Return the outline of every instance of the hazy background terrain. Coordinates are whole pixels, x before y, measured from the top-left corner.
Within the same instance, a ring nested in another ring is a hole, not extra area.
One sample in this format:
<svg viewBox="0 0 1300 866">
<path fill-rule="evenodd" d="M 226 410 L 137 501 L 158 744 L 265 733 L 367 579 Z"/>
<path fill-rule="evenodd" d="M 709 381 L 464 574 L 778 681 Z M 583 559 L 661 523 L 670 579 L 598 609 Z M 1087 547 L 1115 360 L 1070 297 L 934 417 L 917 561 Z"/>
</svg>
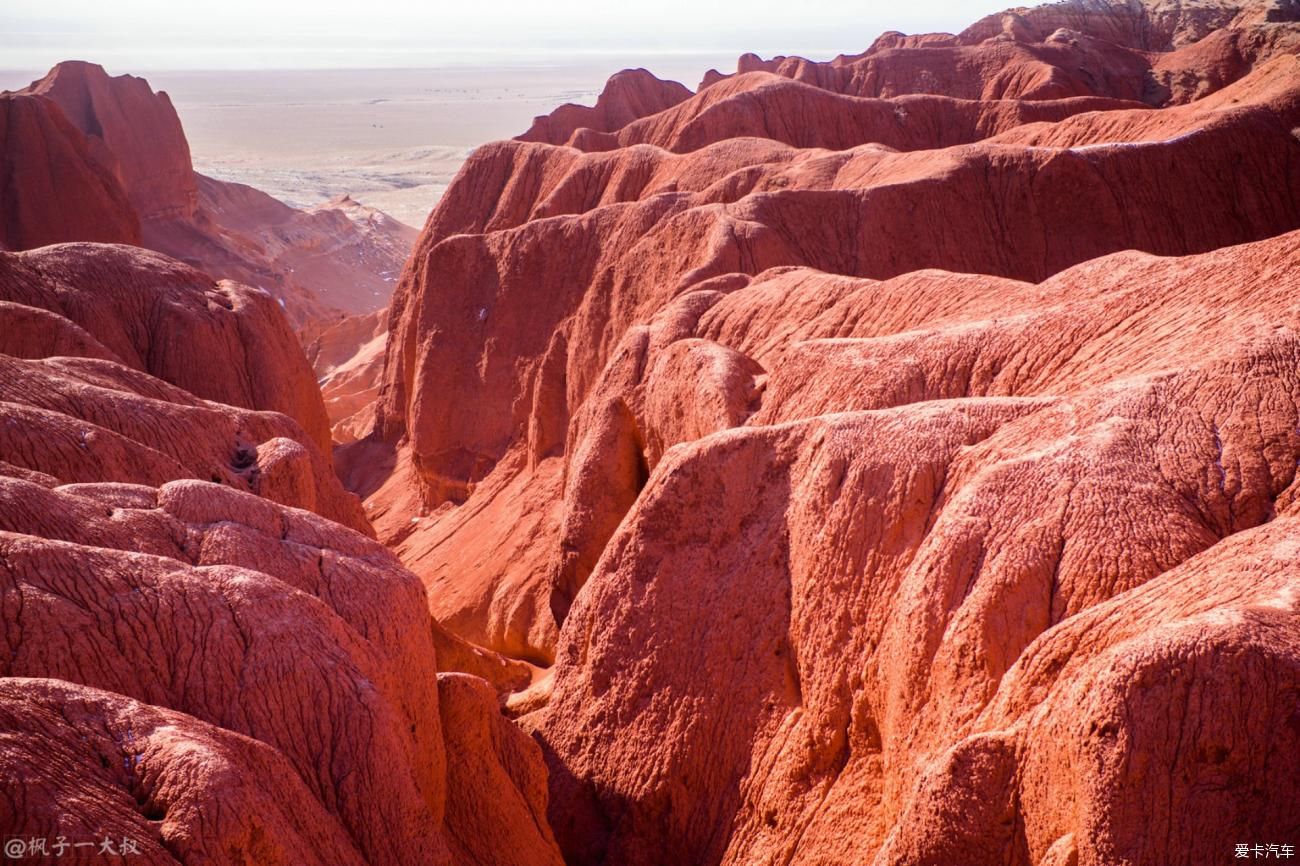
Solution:
<svg viewBox="0 0 1300 866">
<path fill-rule="evenodd" d="M 6 0 L 0 11 L 0 90 L 21 88 L 63 59 L 81 59 L 103 64 L 111 74 L 140 74 L 172 97 L 186 129 L 197 170 L 222 179 L 249 183 L 299 207 L 347 193 L 418 227 L 474 145 L 524 132 L 533 117 L 566 102 L 592 103 L 610 74 L 636 65 L 693 88 L 710 67 L 731 72 L 740 53 L 795 54 L 821 59 L 864 50 L 883 30 L 954 30 L 1006 4 L 968 0 L 878 6 L 835 0 L 805 6 L 767 0 L 704 3 L 676 0 L 628 6 L 571 0 L 475 4 L 397 0 L 364 3 L 234 0 L 165 3 L 160 0 L 124 0 L 111 4 L 81 0 Z"/>
<path fill-rule="evenodd" d="M 422 67 L 464 63 L 489 66 L 503 56 L 524 60 L 578 61 L 582 55 L 738 54 L 745 51 L 826 55 L 860 50 L 883 30 L 919 31 L 958 28 L 1000 6 L 980 0 L 921 0 L 900 4 L 868 4 L 852 0 L 791 3 L 786 0 L 658 0 L 652 3 L 610 3 L 591 0 L 497 0 L 481 3 L 434 0 L 279 0 L 189 0 L 183 3 L 154 0 L 7 0 L 0 9 L 0 54 L 9 68 L 42 68 L 70 56 L 92 56 L 101 63 L 138 69 L 255 68 Z"/>
</svg>

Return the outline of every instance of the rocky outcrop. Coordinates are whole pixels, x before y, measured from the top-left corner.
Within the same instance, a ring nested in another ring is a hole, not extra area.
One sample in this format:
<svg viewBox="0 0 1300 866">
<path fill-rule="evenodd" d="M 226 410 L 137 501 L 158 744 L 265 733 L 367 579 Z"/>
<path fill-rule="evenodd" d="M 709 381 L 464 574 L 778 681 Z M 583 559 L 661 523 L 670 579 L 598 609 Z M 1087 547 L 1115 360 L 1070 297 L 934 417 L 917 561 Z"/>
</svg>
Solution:
<svg viewBox="0 0 1300 866">
<path fill-rule="evenodd" d="M 874 143 L 898 150 L 925 150 L 975 142 L 1028 123 L 1050 122 L 1081 113 L 1139 106 L 1134 100 L 1082 95 L 1063 99 L 955 99 L 945 96 L 911 94 L 895 99 L 865 98 L 835 92 L 770 73 L 757 71 L 725 79 L 679 107 L 629 124 L 615 133 L 600 136 L 588 133 L 571 141 L 572 145 L 591 152 L 638 144 L 651 144 L 678 153 L 698 150 L 714 143 L 740 138 L 771 139 L 799 148 L 848 149 L 860 144 Z M 827 121 L 809 125 L 806 117 L 825 117 Z"/>
<path fill-rule="evenodd" d="M 480 148 L 431 220 L 396 300 L 378 431 L 390 442 L 405 436 L 427 506 L 462 500 L 516 447 L 535 461 L 565 451 L 566 426 L 615 352 L 620 336 L 689 288 L 734 272 L 755 274 L 774 267 L 806 266 L 833 273 L 880 279 L 932 266 L 1037 281 L 1074 264 L 1126 247 L 1177 256 L 1250 240 L 1299 226 L 1300 143 L 1290 131 L 1297 121 L 1296 57 L 1280 57 L 1209 101 L 1162 112 L 1140 109 L 1088 113 L 1051 124 L 1032 123 L 969 146 L 898 153 L 869 143 L 843 151 L 797 150 L 762 139 L 729 140 L 678 156 L 642 146 L 591 155 L 535 144 L 507 143 Z M 484 185 L 500 190 L 496 197 L 479 194 Z M 447 399 L 459 406 L 455 414 L 442 411 Z M 1158 191 L 1142 184 L 1159 175 Z"/>
<path fill-rule="evenodd" d="M 309 214 L 217 180 L 170 170 L 145 178 L 118 119 L 136 103 L 161 145 L 175 141 L 165 99 L 86 65 L 66 68 L 5 103 L 77 163 L 67 180 L 141 212 L 143 239 L 274 288 L 274 296 L 134 247 L 76 243 L 0 255 L 0 593 L 6 643 L 0 661 L 0 767 L 13 783 L 0 800 L 0 832 L 9 837 L 130 840 L 150 862 L 659 866 L 663 864 L 1174 864 L 1218 862 L 1246 844 L 1300 839 L 1300 510 L 1300 61 L 1294 3 L 1069 2 L 993 15 L 960 34 L 885 35 L 863 54 L 827 62 L 749 56 L 693 94 L 638 71 L 615 77 L 595 108 L 563 107 L 517 140 L 478 147 L 428 222 L 386 315 L 331 316 L 305 330 L 330 413 L 284 319 L 320 300 L 276 279 L 284 263 L 364 278 L 356 237 L 403 239 L 402 229 L 348 199 Z M 49 209 L 19 211 L 15 232 L 77 230 Z"/>
<path fill-rule="evenodd" d="M 7 839 L 89 842 L 153 862 L 345 864 L 559 863 L 558 850 L 544 823 L 501 834 L 489 818 L 544 820 L 547 792 L 540 749 L 502 717 L 492 687 L 469 676 L 439 687 L 435 646 L 459 647 L 429 616 L 420 582 L 374 539 L 357 500 L 342 490 L 324 451 L 297 421 L 267 405 L 312 384 L 294 344 L 277 304 L 261 292 L 212 280 L 158 254 L 131 248 L 80 244 L 0 256 L 3 327 L 0 333 L 0 600 L 8 648 L 0 665 L 0 764 L 9 783 L 0 804 L 0 829 Z M 253 409 L 202 398 L 186 389 L 250 400 Z"/>
<path fill-rule="evenodd" d="M 645 69 L 626 69 L 612 76 L 598 97 L 595 105 L 590 107 L 570 103 L 559 107 L 547 115 L 537 117 L 528 131 L 519 136 L 519 140 L 543 142 L 557 145 L 567 143 L 577 130 L 592 130 L 598 132 L 613 132 L 639 118 L 655 114 L 687 99 L 691 92 L 680 83 L 661 80 Z"/>
<path fill-rule="evenodd" d="M 1296 706 L 1256 712 L 1248 685 L 1222 691 L 1217 679 L 1295 678 L 1298 659 L 1282 648 L 1297 620 L 1287 595 L 1298 576 L 1278 546 L 1294 504 L 1297 456 L 1293 326 L 1274 312 L 1293 287 L 1300 232 L 1185 260 L 1126 253 L 1075 267 L 1038 286 L 932 273 L 872 284 L 803 271 L 774 274 L 727 293 L 686 294 L 652 327 L 638 381 L 619 383 L 644 441 L 680 445 L 647 449 L 648 478 L 612 535 L 576 534 L 600 549 L 563 622 L 549 706 L 527 719 L 553 751 L 553 825 L 572 862 L 857 862 L 1122 862 L 1195 862 L 1274 822 L 1290 831 L 1288 784 L 1252 800 L 1253 774 L 1229 769 L 1261 761 L 1271 729 Z M 742 425 L 709 411 L 720 402 L 674 359 L 705 353 L 754 359 L 764 373 L 731 363 L 762 396 Z M 1174 682 L 1151 702 L 1196 745 L 1173 753 L 1177 733 L 1148 731 L 1130 709 L 1151 684 Z M 576 451 L 595 456 L 619 446 L 593 424 Z M 587 459 L 588 473 L 619 483 L 606 461 Z M 1196 707 L 1201 692 L 1220 695 L 1213 711 Z M 1200 815 L 1197 833 L 1180 831 L 1190 812 Z M 1198 661 L 1218 657 L 1231 673 Z M 1240 739 L 1226 731 L 1260 724 Z"/>
<path fill-rule="evenodd" d="M 442 725 L 446 738 L 448 777 L 447 822 L 455 862 L 469 864 L 493 864 L 505 861 L 542 866 L 564 866 L 546 817 L 547 778 L 541 750 L 527 735 L 500 714 L 497 693 L 481 678 L 459 673 L 438 674 L 438 697 Z"/>
<path fill-rule="evenodd" d="M 384 352 L 388 333 L 388 310 L 384 309 L 372 313 L 347 316 L 333 322 L 321 321 L 304 330 L 302 336 L 308 358 L 317 377 L 336 443 L 348 443 L 368 435 L 374 423 L 374 409 L 383 377 Z"/>
<path fill-rule="evenodd" d="M 47 97 L 60 106 L 66 118 L 90 139 L 96 159 L 115 174 L 143 221 L 193 217 L 197 208 L 197 191 L 188 145 L 180 121 L 166 93 L 155 93 L 144 79 L 128 75 L 109 77 L 101 66 L 79 61 L 58 63 L 46 76 L 30 85 L 25 92 Z"/>
<path fill-rule="evenodd" d="M 1006 37 L 1029 42 L 1042 42 L 1063 29 L 1146 52 L 1169 52 L 1200 41 L 1217 31 L 1248 28 L 1259 24 L 1300 21 L 1300 12 L 1290 0 L 1249 0 L 1242 2 L 1215 0 L 1193 4 L 1169 0 L 1138 2 L 1134 0 L 1089 0 L 1085 2 L 1059 2 L 1012 10 L 988 16 L 965 30 L 958 38 L 968 44 L 993 38 Z"/>
<path fill-rule="evenodd" d="M 43 840 L 49 856 L 72 849 L 51 846 L 92 842 L 95 852 L 108 840 L 108 850 L 149 863 L 230 862 L 229 851 L 242 852 L 265 864 L 362 864 L 367 862 L 353 840 L 340 828 L 281 753 L 263 743 L 184 714 L 144 703 L 113 693 L 48 678 L 0 677 L 0 713 L 7 735 L 0 762 L 17 795 L 0 806 L 0 826 L 22 835 L 22 840 Z M 30 857 L 41 856 L 34 846 Z"/>
<path fill-rule="evenodd" d="M 47 97 L 84 136 L 85 148 L 75 154 L 76 164 L 58 173 L 70 183 L 81 174 L 111 175 L 132 203 L 118 218 L 106 218 L 92 208 L 57 231 L 41 230 L 7 244 L 14 250 L 60 241 L 116 241 L 142 244 L 214 275 L 266 290 L 281 302 L 295 327 L 317 318 L 333 318 L 339 311 L 362 313 L 385 306 L 417 232 L 413 229 L 345 197 L 302 212 L 250 187 L 207 178 L 194 172 L 182 124 L 166 92 L 153 92 L 146 80 L 131 76 L 110 76 L 98 65 L 74 61 L 60 64 L 20 94 Z M 5 147 L 6 158 L 21 163 L 24 175 L 41 157 Z M 138 215 L 140 227 L 131 234 L 113 233 L 113 227 Z M 31 200 L 44 190 L 38 189 L 24 197 Z"/>
<path fill-rule="evenodd" d="M 1141 0 L 1067 0 L 990 15 L 959 34 L 884 35 L 861 55 L 841 56 L 826 64 L 783 55 L 766 60 L 750 53 L 739 60 L 736 76 L 763 71 L 845 95 L 886 98 L 923 93 L 970 99 L 1059 99 L 1072 96 L 1094 96 L 1141 100 L 1157 108 L 1204 96 L 1246 75 L 1259 63 L 1300 49 L 1295 23 L 1300 22 L 1300 12 L 1290 0 L 1258 0 L 1198 3 L 1148 2 Z M 701 90 L 728 78 L 712 70 L 705 78 Z"/>
<path fill-rule="evenodd" d="M 445 862 L 436 830 L 442 807 L 442 754 L 435 696 L 420 684 L 432 681 L 433 653 L 408 594 L 415 589 L 396 563 L 384 564 L 382 548 L 330 522 L 212 484 L 183 480 L 155 488 L 100 483 L 50 489 L 26 482 L 5 480 L 6 498 L 25 507 L 5 509 L 5 609 L 21 613 L 21 631 L 3 675 L 49 677 L 109 691 L 189 715 L 187 728 L 199 720 L 259 740 L 276 751 L 332 819 L 319 825 L 351 840 L 367 862 Z M 115 762 L 127 775 L 124 793 L 158 814 L 167 810 L 167 799 L 149 804 L 150 788 L 130 777 L 136 761 Z M 58 816 L 26 809 L 16 817 L 50 821 Z M 301 652 L 319 661 L 319 667 L 290 663 Z M 286 780 L 267 773 L 265 783 L 283 787 Z M 168 840 L 167 824 L 148 835 Z M 131 601 L 150 598 L 148 614 Z M 204 635 L 202 651 L 196 652 L 193 635 Z M 395 773 L 387 765 L 396 755 L 402 768 Z"/>
<path fill-rule="evenodd" d="M 379 535 L 424 582 L 435 619 L 464 639 L 539 669 L 506 703 L 541 745 L 550 773 L 550 822 L 568 864 L 755 863 L 1208 863 L 1253 834 L 1297 835 L 1289 758 L 1261 770 L 1270 750 L 1296 751 L 1297 618 L 1291 546 L 1297 460 L 1297 320 L 1288 311 L 1300 246 L 1300 65 L 1289 7 L 1070 2 L 988 18 L 960 35 L 885 36 L 865 54 L 828 62 L 742 57 L 736 76 L 710 76 L 699 92 L 651 114 L 478 148 L 430 218 L 394 299 L 375 433 L 340 452 Z"/>
<path fill-rule="evenodd" d="M 91 144 L 84 135 L 64 118 L 57 105 L 42 97 L 8 92 L 0 94 L 0 209 L 0 249 L 24 249 L 75 240 L 138 244 L 141 238 L 139 218 L 117 179 L 90 155 Z"/>
<path fill-rule="evenodd" d="M 29 308 L 48 311 L 63 319 L 56 328 L 84 335 L 96 348 L 94 356 L 115 361 L 206 399 L 247 409 L 281 412 L 298 423 L 325 455 L 330 445 L 329 424 L 313 374 L 276 303 L 268 295 L 234 283 L 213 281 L 209 276 L 159 254 L 123 246 L 70 244 L 0 257 L 0 299 Z M 38 342 L 55 328 L 42 326 L 37 332 L 14 328 L 0 338 L 0 351 L 20 358 L 46 358 L 62 353 L 62 347 L 41 347 Z M 37 341 L 20 350 L 11 341 Z"/>
<path fill-rule="evenodd" d="M 271 265 L 272 279 L 305 297 L 302 302 L 355 315 L 372 313 L 386 305 L 419 232 L 383 213 L 344 196 L 306 210 L 294 209 L 253 188 L 241 184 L 219 181 L 198 175 L 201 213 L 199 222 L 209 234 L 222 238 L 226 249 L 241 251 L 243 261 L 232 261 L 231 267 L 257 275 Z M 316 317 L 326 321 L 334 317 L 331 313 L 319 312 Z"/>
</svg>

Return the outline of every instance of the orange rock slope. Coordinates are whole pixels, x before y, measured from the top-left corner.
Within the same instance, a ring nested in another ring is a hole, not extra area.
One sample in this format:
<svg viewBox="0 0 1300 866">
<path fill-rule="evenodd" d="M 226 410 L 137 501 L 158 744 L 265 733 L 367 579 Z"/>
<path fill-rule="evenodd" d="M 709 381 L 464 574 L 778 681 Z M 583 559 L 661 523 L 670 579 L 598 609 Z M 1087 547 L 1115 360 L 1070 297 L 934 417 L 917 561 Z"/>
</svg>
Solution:
<svg viewBox="0 0 1300 866">
<path fill-rule="evenodd" d="M 501 716 L 493 688 L 469 676 L 438 674 L 435 645 L 458 652 L 458 642 L 429 619 L 418 580 L 376 541 L 355 497 L 343 490 L 330 465 L 328 425 L 306 361 L 277 304 L 260 291 L 210 279 L 171 259 L 131 247 L 76 244 L 0 256 L 0 596 L 7 650 L 0 665 L 1 766 L 0 829 L 5 838 L 129 843 L 147 863 L 372 864 L 561 863 L 546 822 L 546 777 L 540 748 Z"/>
<path fill-rule="evenodd" d="M 1300 662 L 1295 481 L 1300 452 L 1299 323 L 1292 300 L 1300 284 L 1300 13 L 1288 2 L 1180 4 L 1073 1 L 989 17 L 959 35 L 884 36 L 865 54 L 824 63 L 748 57 L 685 99 L 616 101 L 618 92 L 656 93 L 649 83 L 608 88 L 598 111 L 561 110 L 521 138 L 478 148 L 431 217 L 395 296 L 374 434 L 342 450 L 340 468 L 384 539 L 423 581 L 434 618 L 464 639 L 534 666 L 533 684 L 507 701 L 547 754 L 551 823 L 568 864 L 1086 864 L 1219 862 L 1241 842 L 1300 842 Z"/>
</svg>

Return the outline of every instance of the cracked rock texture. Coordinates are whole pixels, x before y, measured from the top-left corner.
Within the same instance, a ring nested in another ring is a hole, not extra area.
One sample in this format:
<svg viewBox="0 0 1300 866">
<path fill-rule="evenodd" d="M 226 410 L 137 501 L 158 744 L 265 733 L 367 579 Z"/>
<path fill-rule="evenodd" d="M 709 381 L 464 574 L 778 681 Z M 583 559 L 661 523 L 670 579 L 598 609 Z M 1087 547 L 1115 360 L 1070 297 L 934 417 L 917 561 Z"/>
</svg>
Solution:
<svg viewBox="0 0 1300 866">
<path fill-rule="evenodd" d="M 328 420 L 312 372 L 283 316 L 270 296 L 241 285 L 214 279 L 163 255 L 124 246 L 70 244 L 0 256 L 0 300 L 53 314 L 63 321 L 31 331 L 5 329 L 3 353 L 30 360 L 66 354 L 61 346 L 41 346 L 54 332 L 64 332 L 94 348 L 74 353 L 116 362 L 204 398 L 249 409 L 281 412 L 296 421 L 323 451 L 330 443 Z"/>
<path fill-rule="evenodd" d="M 1090 864 L 1215 862 L 1254 837 L 1300 838 L 1300 652 L 1295 561 L 1300 365 L 1300 12 L 1293 3 L 1070 1 L 990 16 L 960 34 L 884 35 L 864 53 L 827 62 L 743 56 L 734 75 L 709 74 L 696 93 L 677 94 L 637 71 L 612 80 L 596 109 L 560 109 L 515 140 L 478 147 L 429 220 L 391 305 L 385 374 L 371 435 L 339 451 L 342 476 L 363 495 L 377 533 L 423 581 L 434 618 L 465 641 L 532 667 L 527 689 L 497 677 L 510 711 L 539 743 L 549 769 L 550 825 L 568 864 Z"/>
<path fill-rule="evenodd" d="M 466 674 L 440 689 L 436 646 L 467 668 L 475 651 L 431 621 L 420 582 L 372 534 L 360 505 L 333 474 L 321 397 L 277 303 L 263 293 L 211 278 L 158 254 L 123 246 L 72 244 L 0 256 L 0 593 L 4 650 L 0 655 L 0 832 L 8 838 L 131 839 L 147 863 L 392 864 L 554 864 L 562 861 L 546 823 L 546 769 L 538 746 L 502 716 L 494 687 Z M 486 816 L 529 821 L 512 836 Z M 505 676 L 483 661 L 482 672 Z"/>
</svg>

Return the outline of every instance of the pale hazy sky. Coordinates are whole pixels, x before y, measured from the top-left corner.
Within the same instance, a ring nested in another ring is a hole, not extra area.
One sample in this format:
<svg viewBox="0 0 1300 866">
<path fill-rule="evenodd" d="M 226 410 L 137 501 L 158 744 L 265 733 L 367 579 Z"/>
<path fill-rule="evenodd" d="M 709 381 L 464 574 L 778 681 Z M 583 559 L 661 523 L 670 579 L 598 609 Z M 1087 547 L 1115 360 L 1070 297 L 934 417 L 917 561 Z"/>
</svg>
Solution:
<svg viewBox="0 0 1300 866">
<path fill-rule="evenodd" d="M 581 0 L 291 0 L 0 0 L 0 68 L 38 70 L 70 58 L 98 61 L 116 72 L 158 69 L 372 67 L 423 67 L 515 55 L 526 60 L 571 59 L 578 53 L 616 54 L 693 53 L 796 53 L 821 59 L 862 50 L 883 30 L 918 32 L 960 29 L 981 16 L 1017 4 L 992 0 L 910 0 L 893 4 L 851 0 L 663 0 L 640 3 Z"/>
</svg>

